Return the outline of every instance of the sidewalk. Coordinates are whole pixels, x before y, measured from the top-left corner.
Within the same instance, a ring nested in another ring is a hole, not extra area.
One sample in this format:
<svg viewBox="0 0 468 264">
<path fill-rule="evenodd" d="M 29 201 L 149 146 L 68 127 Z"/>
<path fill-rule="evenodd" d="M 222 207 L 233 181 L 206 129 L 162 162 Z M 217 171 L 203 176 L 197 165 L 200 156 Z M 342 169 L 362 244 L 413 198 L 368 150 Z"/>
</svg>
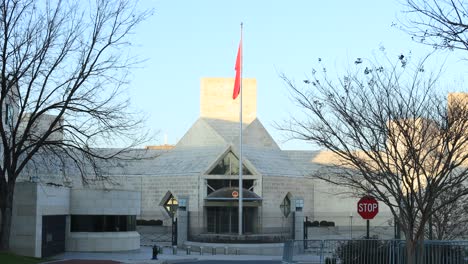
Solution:
<svg viewBox="0 0 468 264">
<path fill-rule="evenodd" d="M 206 253 L 200 256 L 199 252 L 193 252 L 188 256 L 184 250 L 178 250 L 177 254 L 173 256 L 171 248 L 163 248 L 164 253 L 158 255 L 158 260 L 152 260 L 152 247 L 141 247 L 139 250 L 126 252 L 101 252 L 97 253 L 79 252 L 66 252 L 53 257 L 59 261 L 45 262 L 51 264 L 55 263 L 60 264 L 60 260 L 110 260 L 118 262 L 133 264 L 144 264 L 149 263 L 153 264 L 160 263 L 174 263 L 186 261 L 205 260 L 277 260 L 275 261 L 281 260 L 281 256 L 250 255 L 220 255 L 222 254 L 213 255 Z"/>
</svg>

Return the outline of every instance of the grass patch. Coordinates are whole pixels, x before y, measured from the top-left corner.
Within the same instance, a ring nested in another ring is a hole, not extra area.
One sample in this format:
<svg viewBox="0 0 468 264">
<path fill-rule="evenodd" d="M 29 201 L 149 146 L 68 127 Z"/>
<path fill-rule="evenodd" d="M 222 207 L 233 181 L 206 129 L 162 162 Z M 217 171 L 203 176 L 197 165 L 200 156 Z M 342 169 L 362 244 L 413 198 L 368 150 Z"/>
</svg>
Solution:
<svg viewBox="0 0 468 264">
<path fill-rule="evenodd" d="M 47 260 L 32 257 L 22 256 L 7 252 L 0 252 L 0 263 L 17 264 L 33 264 L 40 263 L 45 261 Z"/>
</svg>

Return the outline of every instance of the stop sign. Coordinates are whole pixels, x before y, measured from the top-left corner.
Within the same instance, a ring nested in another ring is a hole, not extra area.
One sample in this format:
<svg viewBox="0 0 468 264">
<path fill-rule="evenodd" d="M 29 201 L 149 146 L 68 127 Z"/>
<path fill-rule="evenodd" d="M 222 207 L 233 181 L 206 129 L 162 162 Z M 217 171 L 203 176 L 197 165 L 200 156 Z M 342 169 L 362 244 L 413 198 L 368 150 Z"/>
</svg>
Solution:
<svg viewBox="0 0 468 264">
<path fill-rule="evenodd" d="M 374 218 L 378 213 L 378 203 L 376 199 L 370 196 L 364 196 L 358 201 L 357 206 L 357 211 L 360 216 L 364 219 L 369 220 Z"/>
</svg>

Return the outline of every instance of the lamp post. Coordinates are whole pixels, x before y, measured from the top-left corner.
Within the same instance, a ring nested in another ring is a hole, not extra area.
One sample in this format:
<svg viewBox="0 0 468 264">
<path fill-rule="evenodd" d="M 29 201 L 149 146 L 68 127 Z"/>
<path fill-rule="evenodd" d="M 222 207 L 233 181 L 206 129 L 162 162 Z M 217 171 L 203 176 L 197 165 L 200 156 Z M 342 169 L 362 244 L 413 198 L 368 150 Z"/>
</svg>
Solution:
<svg viewBox="0 0 468 264">
<path fill-rule="evenodd" d="M 349 216 L 350 220 L 350 238 L 352 239 L 353 238 L 352 231 L 352 227 L 353 221 L 352 223 L 353 216 L 351 212 Z"/>
<path fill-rule="evenodd" d="M 178 206 L 178 201 L 174 198 L 176 197 L 171 196 L 168 201 L 167 200 L 166 206 L 171 217 L 172 229 L 171 227 L 172 233 L 172 237 L 171 239 L 172 245 L 176 245 L 177 243 L 177 224 L 175 220 L 176 219 L 175 216 L 177 212 Z"/>
</svg>

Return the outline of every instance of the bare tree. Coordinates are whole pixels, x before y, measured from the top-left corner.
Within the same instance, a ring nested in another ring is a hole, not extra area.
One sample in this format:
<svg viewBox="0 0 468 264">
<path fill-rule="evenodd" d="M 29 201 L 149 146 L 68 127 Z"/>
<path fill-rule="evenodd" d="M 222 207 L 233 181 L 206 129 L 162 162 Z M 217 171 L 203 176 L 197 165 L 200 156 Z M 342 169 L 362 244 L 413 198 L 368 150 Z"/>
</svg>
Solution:
<svg viewBox="0 0 468 264">
<path fill-rule="evenodd" d="M 408 23 L 405 24 L 403 29 L 409 33 L 415 41 L 438 48 L 454 50 L 468 50 L 468 4 L 466 1 L 452 0 L 435 0 L 431 1 L 421 0 L 406 0 L 406 12 L 408 15 Z M 433 228 L 432 229 L 436 239 L 452 239 L 461 237 L 468 232 L 468 216 L 465 212 L 467 208 L 465 204 L 468 200 L 465 198 L 460 201 L 450 204 L 433 214 L 432 221 Z M 438 199 L 445 199 L 443 196 Z"/>
<path fill-rule="evenodd" d="M 1 214 L 0 249 L 8 249 L 11 223 L 12 205 L 15 183 L 18 177 L 31 162 L 40 154 L 51 155 L 57 159 L 69 159 L 80 168 L 85 164 L 96 164 L 96 160 L 109 159 L 128 148 L 140 143 L 145 133 L 138 133 L 142 119 L 137 113 L 130 112 L 127 98 L 122 94 L 128 70 L 137 62 L 126 50 L 130 44 L 128 36 L 139 22 L 149 15 L 148 11 L 138 12 L 131 0 L 97 0 L 93 2 L 67 1 L 3 0 L 0 4 L 0 85 L 1 89 L 0 104 L 0 129 L 1 145 L 0 180 L 0 206 Z M 117 152 L 96 151 L 92 147 L 98 143 L 126 145 Z M 82 169 L 82 176 L 94 176 Z"/>
<path fill-rule="evenodd" d="M 389 62 L 384 65 L 377 65 L 360 59 L 356 60 L 356 70 L 350 71 L 335 80 L 328 78 L 325 67 L 322 73 L 314 71 L 312 78 L 305 80 L 303 85 L 298 85 L 284 75 L 282 77 L 290 89 L 293 100 L 304 113 L 303 119 L 296 116 L 280 127 L 294 138 L 312 142 L 332 152 L 335 158 L 334 165 L 330 165 L 328 174 L 321 171 L 313 176 L 334 184 L 349 188 L 354 194 L 371 195 L 388 206 L 405 235 L 408 255 L 408 263 L 415 263 L 415 257 L 422 249 L 426 224 L 430 216 L 441 208 L 456 201 L 468 193 L 467 181 L 468 177 L 468 137 L 466 127 L 468 127 L 467 93 L 451 94 L 447 103 L 446 94 L 437 90 L 438 75 L 425 72 L 423 63 L 415 65 L 409 63 L 404 55 L 400 55 L 396 63 Z M 444 199 L 437 199 L 444 194 Z"/>
<path fill-rule="evenodd" d="M 459 0 L 406 0 L 406 4 L 408 17 L 408 23 L 405 23 L 404 30 L 411 34 L 414 40 L 426 44 L 434 46 L 436 48 L 444 48 L 464 50 L 468 50 L 468 2 Z"/>
<path fill-rule="evenodd" d="M 429 228 L 432 228 L 432 238 L 438 240 L 449 240 L 462 239 L 468 237 L 468 196 L 464 196 L 455 202 L 442 207 L 438 211 L 431 215 L 431 217 L 429 220 Z M 436 206 L 440 205 L 440 200 L 444 200 L 446 194 L 442 194 L 436 202 Z M 428 228 L 428 237 L 430 232 Z"/>
</svg>

